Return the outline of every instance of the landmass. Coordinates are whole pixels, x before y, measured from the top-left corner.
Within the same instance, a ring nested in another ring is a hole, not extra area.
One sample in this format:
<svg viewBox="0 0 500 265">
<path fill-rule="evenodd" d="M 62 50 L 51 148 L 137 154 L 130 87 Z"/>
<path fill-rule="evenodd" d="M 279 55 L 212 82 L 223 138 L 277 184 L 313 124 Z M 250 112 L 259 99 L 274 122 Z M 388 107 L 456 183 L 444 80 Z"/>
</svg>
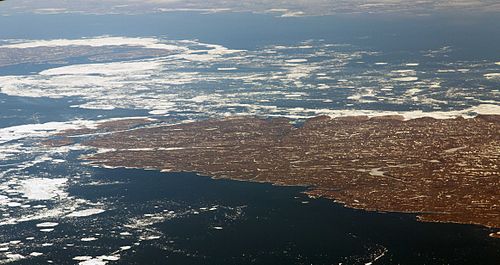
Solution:
<svg viewBox="0 0 500 265">
<path fill-rule="evenodd" d="M 500 115 L 480 115 L 467 119 L 460 117 L 449 119 L 422 118 L 406 120 L 399 116 L 368 117 L 362 116 L 338 118 L 323 116 L 309 119 L 300 125 L 287 118 L 264 119 L 246 116 L 207 120 L 175 124 L 159 124 L 155 126 L 137 127 L 139 120 L 101 124 L 99 130 L 108 132 L 83 139 L 81 145 L 105 150 L 84 157 L 92 164 L 97 166 L 153 169 L 178 172 L 187 171 L 218 178 L 307 187 L 306 193 L 313 197 L 321 197 L 332 199 L 349 207 L 372 211 L 416 213 L 420 221 L 474 224 L 500 229 Z M 78 137 L 78 131 L 71 131 L 61 137 Z M 122 130 L 105 130 L 106 126 Z M 498 237 L 498 233 L 492 232 L 492 237 Z M 127 124 L 135 126 L 124 129 Z"/>
</svg>

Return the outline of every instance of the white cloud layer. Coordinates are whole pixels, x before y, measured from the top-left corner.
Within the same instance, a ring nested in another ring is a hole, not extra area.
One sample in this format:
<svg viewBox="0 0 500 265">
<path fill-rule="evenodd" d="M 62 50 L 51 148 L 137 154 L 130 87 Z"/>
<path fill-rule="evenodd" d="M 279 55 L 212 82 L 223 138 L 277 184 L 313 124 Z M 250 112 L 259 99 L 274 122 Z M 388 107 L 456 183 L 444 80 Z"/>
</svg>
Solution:
<svg viewBox="0 0 500 265">
<path fill-rule="evenodd" d="M 243 11 L 269 13 L 275 13 L 285 17 L 309 15 L 321 15 L 339 13 L 397 12 L 426 13 L 438 10 L 448 11 L 453 10 L 469 10 L 494 12 L 500 10 L 500 4 L 494 1 L 482 0 L 423 0 L 419 1 L 403 0 L 289 0 L 280 1 L 270 0 L 253 1 L 245 0 L 159 0 L 137 1 L 125 0 L 121 1 L 115 0 L 60 1 L 56 0 L 37 1 L 33 0 L 18 0 L 5 3 L 4 10 L 15 12 L 24 11 L 48 14 L 70 12 L 105 13 L 135 13 L 181 11 L 209 12 L 234 11 Z"/>
</svg>

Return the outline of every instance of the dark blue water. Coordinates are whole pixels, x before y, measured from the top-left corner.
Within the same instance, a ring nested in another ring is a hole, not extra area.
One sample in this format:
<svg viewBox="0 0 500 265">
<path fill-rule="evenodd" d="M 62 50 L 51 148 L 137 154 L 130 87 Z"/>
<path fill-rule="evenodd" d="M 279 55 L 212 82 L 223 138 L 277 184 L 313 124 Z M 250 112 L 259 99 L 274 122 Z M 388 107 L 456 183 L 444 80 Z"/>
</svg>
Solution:
<svg viewBox="0 0 500 265">
<path fill-rule="evenodd" d="M 58 264 L 73 264 L 72 257 L 83 255 L 99 255 L 125 245 L 141 244 L 132 246 L 132 251 L 122 252 L 120 260 L 114 264 L 330 264 L 364 264 L 385 253 L 375 264 L 496 264 L 500 257 L 500 241 L 487 236 L 489 230 L 480 227 L 464 225 L 420 223 L 412 215 L 372 213 L 345 208 L 328 200 L 320 199 L 310 199 L 300 193 L 304 189 L 224 180 L 216 180 L 187 173 L 171 174 L 139 170 L 111 169 L 88 169 L 92 174 L 92 179 L 113 184 L 96 186 L 76 185 L 70 188 L 70 195 L 96 202 L 106 202 L 113 207 L 101 215 L 73 220 L 59 220 L 60 226 L 47 237 L 39 237 L 31 222 L 17 225 L 14 231 L 0 225 L 0 233 L 8 236 L 4 240 L 36 235 L 35 244 L 25 243 L 25 251 L 38 251 L 46 254 L 41 257 L 17 262 L 12 264 L 39 264 L 49 259 Z M 125 237 L 118 235 L 124 225 L 146 213 L 160 213 L 165 209 L 178 213 L 174 218 L 157 222 L 152 225 L 130 230 L 133 236 Z M 136 241 L 139 234 L 153 229 L 159 238 L 149 241 Z M 91 242 L 79 242 L 78 238 L 98 234 L 99 240 Z M 217 209 L 193 214 L 193 210 L 208 206 L 216 206 Z M 53 242 L 51 247 L 40 247 L 41 242 Z"/>
<path fill-rule="evenodd" d="M 88 110 L 77 108 L 73 108 L 70 106 L 83 101 L 76 99 L 62 99 L 36 98 L 32 98 L 9 96 L 0 93 L 0 105 L 1 109 L 0 116 L 0 128 L 26 124 L 31 124 L 51 122 L 62 122 L 77 119 L 91 120 L 131 116 L 143 116 L 147 114 L 147 111 L 139 110 L 120 109 L 108 110 Z"/>
<path fill-rule="evenodd" d="M 144 248 L 148 255 L 132 256 L 130 260 L 140 264 L 162 264 L 168 262 L 179 264 L 360 264 L 385 247 L 388 252 L 377 264 L 493 264 L 500 259 L 499 241 L 485 237 L 488 230 L 473 226 L 418 223 L 412 215 L 370 213 L 344 208 L 327 200 L 310 200 L 299 194 L 302 189 L 278 187 L 265 184 L 243 183 L 233 181 L 213 180 L 202 178 L 189 174 L 160 174 L 151 172 L 119 170 L 115 173 L 130 180 L 134 187 L 130 189 L 130 193 L 122 194 L 125 200 L 129 199 L 134 202 L 141 201 L 148 197 L 152 200 L 164 197 L 196 205 L 197 201 L 233 206 L 245 205 L 243 217 L 225 225 L 224 216 L 202 216 L 159 224 L 159 228 L 176 241 L 176 246 L 197 254 L 198 257 L 187 257 L 183 255 L 173 255 L 167 251 L 159 251 L 151 247 Z M 224 229 L 220 231 L 211 231 L 207 225 L 211 223 L 222 223 Z M 127 194 L 149 194 L 140 197 Z M 149 258 L 154 253 L 159 256 Z"/>
</svg>

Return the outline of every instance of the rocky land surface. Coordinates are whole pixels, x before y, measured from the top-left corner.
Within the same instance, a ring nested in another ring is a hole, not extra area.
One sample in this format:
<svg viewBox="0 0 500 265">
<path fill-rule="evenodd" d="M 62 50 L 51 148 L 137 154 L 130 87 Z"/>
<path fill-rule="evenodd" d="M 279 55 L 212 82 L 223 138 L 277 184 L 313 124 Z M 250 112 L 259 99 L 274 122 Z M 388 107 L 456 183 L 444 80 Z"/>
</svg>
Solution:
<svg viewBox="0 0 500 265">
<path fill-rule="evenodd" d="M 306 186 L 308 195 L 332 199 L 349 207 L 375 211 L 415 213 L 423 221 L 475 224 L 500 229 L 500 115 L 481 115 L 470 119 L 459 118 L 449 119 L 420 118 L 405 121 L 400 116 L 331 118 L 323 116 L 310 119 L 299 126 L 284 118 L 264 119 L 253 117 L 242 117 L 208 120 L 172 125 L 160 125 L 129 129 L 123 127 L 127 122 L 103 124 L 95 130 L 107 132 L 83 140 L 81 144 L 105 150 L 86 157 L 92 164 L 101 166 L 143 168 L 167 171 L 190 171 L 213 177 L 256 182 L 265 182 L 281 185 Z M 64 137 L 79 135 L 78 131 L 70 131 Z M 137 125 L 137 119 L 129 124 Z M 93 130 L 84 130 L 87 135 Z"/>
</svg>

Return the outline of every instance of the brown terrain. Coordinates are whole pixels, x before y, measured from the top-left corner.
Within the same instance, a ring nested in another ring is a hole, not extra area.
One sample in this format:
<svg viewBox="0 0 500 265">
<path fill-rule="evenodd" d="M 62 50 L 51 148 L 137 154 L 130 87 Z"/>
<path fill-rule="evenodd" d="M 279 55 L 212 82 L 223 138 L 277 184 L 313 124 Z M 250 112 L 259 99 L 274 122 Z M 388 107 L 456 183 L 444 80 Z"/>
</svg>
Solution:
<svg viewBox="0 0 500 265">
<path fill-rule="evenodd" d="M 88 157 L 92 164 L 119 167 L 147 168 L 168 171 L 190 171 L 214 177 L 257 182 L 267 182 L 279 185 L 306 186 L 309 196 L 330 198 L 349 207 L 375 211 L 382 211 L 415 213 L 424 221 L 476 224 L 500 229 L 500 116 L 490 115 L 467 119 L 461 118 L 440 120 L 431 118 L 422 118 L 404 121 L 399 116 L 388 116 L 375 118 L 361 117 L 338 118 L 318 117 L 308 120 L 301 126 L 294 126 L 288 118 L 262 119 L 251 117 L 239 117 L 220 120 L 210 120 L 174 125 L 162 125 L 116 131 L 84 140 L 82 144 L 92 147 L 114 149 L 108 152 L 95 154 Z M 119 126 L 114 126 L 112 122 L 102 126 L 119 127 L 127 123 L 121 120 Z"/>
</svg>

